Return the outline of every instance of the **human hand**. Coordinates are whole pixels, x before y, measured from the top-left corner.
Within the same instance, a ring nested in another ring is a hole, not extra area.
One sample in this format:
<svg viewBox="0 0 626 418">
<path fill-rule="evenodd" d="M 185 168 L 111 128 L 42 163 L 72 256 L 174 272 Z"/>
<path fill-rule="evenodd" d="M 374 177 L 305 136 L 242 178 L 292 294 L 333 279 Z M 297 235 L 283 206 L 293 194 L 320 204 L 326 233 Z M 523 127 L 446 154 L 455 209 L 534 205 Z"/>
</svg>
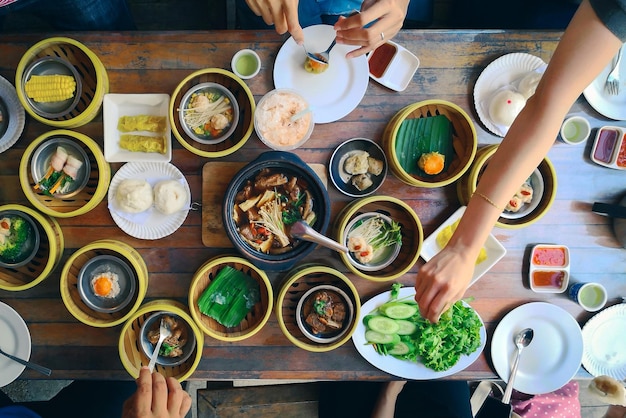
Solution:
<svg viewBox="0 0 626 418">
<path fill-rule="evenodd" d="M 419 270 L 416 278 L 415 287 L 416 293 L 415 298 L 417 302 L 422 316 L 432 322 L 438 322 L 440 315 L 457 301 L 462 298 L 474 272 L 475 264 L 475 258 L 468 257 L 468 251 L 460 251 L 448 245 L 423 266 Z"/>
<path fill-rule="evenodd" d="M 137 381 L 137 391 L 123 404 L 122 418 L 184 418 L 191 406 L 191 398 L 182 388 L 179 382 L 173 377 L 164 377 L 158 372 L 151 373 L 147 367 L 142 367 Z"/>
<path fill-rule="evenodd" d="M 387 40 L 393 38 L 401 29 L 407 12 L 409 0 L 364 0 L 361 9 L 361 13 L 348 17 L 340 17 L 334 27 L 337 32 L 337 42 L 341 44 L 356 45 L 361 47 L 348 53 L 346 58 L 354 58 L 365 54 L 373 50 Z M 364 26 L 371 22 L 375 22 L 370 27 L 366 28 Z"/>
<path fill-rule="evenodd" d="M 261 16 L 266 24 L 270 25 L 274 25 L 277 33 L 282 35 L 288 31 L 293 37 L 295 42 L 299 45 L 303 44 L 304 40 L 304 34 L 298 18 L 298 0 L 246 0 L 247 5 L 257 16 Z"/>
</svg>

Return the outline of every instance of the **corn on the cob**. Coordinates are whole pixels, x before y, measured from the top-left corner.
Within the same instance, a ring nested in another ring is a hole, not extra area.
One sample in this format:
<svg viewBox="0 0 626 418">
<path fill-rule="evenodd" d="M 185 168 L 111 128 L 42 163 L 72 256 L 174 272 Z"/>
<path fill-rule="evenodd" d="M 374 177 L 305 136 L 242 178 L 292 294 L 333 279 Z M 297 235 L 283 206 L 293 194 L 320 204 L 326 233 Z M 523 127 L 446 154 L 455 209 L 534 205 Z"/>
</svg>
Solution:
<svg viewBox="0 0 626 418">
<path fill-rule="evenodd" d="M 40 103 L 64 101 L 73 97 L 76 87 L 76 82 L 73 76 L 67 75 L 32 75 L 25 85 L 25 91 L 27 95 L 35 101 Z"/>
</svg>

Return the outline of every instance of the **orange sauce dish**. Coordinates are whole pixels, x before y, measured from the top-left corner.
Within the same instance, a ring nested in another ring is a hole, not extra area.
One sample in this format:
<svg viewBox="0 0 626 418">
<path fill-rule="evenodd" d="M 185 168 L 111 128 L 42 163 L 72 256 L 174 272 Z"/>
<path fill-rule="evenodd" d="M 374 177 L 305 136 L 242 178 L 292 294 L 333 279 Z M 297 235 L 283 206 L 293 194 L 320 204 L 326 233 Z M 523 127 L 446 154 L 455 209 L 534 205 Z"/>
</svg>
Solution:
<svg viewBox="0 0 626 418">
<path fill-rule="evenodd" d="M 565 272 L 562 270 L 549 271 L 537 270 L 532 273 L 532 277 L 533 285 L 537 287 L 548 287 L 561 288 L 565 277 Z"/>
</svg>

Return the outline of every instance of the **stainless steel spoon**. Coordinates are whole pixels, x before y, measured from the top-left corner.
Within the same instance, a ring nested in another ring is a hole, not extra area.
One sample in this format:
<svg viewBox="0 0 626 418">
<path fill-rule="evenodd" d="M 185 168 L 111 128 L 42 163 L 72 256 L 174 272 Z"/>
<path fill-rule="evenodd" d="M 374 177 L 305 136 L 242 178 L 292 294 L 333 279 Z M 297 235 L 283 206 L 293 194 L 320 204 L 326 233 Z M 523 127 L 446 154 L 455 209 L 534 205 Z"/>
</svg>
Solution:
<svg viewBox="0 0 626 418">
<path fill-rule="evenodd" d="M 34 363 L 22 359 L 9 354 L 5 352 L 0 349 L 0 354 L 4 355 L 12 360 L 17 362 L 27 367 L 37 371 L 47 376 L 51 376 L 52 370 Z"/>
<path fill-rule="evenodd" d="M 335 250 L 335 251 L 347 253 L 349 251 L 347 247 L 335 241 L 316 231 L 305 222 L 300 220 L 291 225 L 290 235 L 295 238 L 316 243 L 325 247 Z"/>
<path fill-rule="evenodd" d="M 511 398 L 513 387 L 514 380 L 516 375 L 521 355 L 523 348 L 527 347 L 531 342 L 534 335 L 534 331 L 530 328 L 526 328 L 521 331 L 515 336 L 514 341 L 517 348 L 517 354 L 515 359 L 513 365 L 507 384 L 502 400 L 502 403 L 507 404 L 509 403 Z"/>
</svg>

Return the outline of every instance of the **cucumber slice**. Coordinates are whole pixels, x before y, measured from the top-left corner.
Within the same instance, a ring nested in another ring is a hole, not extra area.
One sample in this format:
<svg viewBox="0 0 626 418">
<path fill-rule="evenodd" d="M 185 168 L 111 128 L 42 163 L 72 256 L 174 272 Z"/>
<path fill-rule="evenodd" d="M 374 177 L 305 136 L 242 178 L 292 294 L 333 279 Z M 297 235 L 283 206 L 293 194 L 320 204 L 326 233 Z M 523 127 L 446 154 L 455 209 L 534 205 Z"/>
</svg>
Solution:
<svg viewBox="0 0 626 418">
<path fill-rule="evenodd" d="M 387 344 L 391 344 L 398 341 L 400 337 L 396 334 L 386 334 L 382 333 L 372 330 L 367 330 L 365 333 L 365 338 L 368 343 L 382 344 L 386 345 Z"/>
<path fill-rule="evenodd" d="M 369 329 L 383 334 L 395 334 L 399 330 L 400 326 L 396 321 L 390 318 L 383 316 L 372 316 L 369 320 L 367 325 Z"/>
<path fill-rule="evenodd" d="M 417 325 L 410 321 L 402 319 L 397 319 L 396 322 L 399 326 L 399 331 L 398 329 L 397 334 L 402 335 L 410 335 L 414 334 L 417 330 Z"/>
<path fill-rule="evenodd" d="M 387 354 L 397 356 L 408 354 L 410 350 L 409 346 L 405 343 L 401 341 L 397 343 L 391 348 L 392 349 L 387 350 Z"/>
<path fill-rule="evenodd" d="M 411 317 L 417 313 L 418 307 L 415 305 L 409 305 L 404 303 L 398 302 L 390 302 L 382 305 L 379 309 L 382 313 L 390 318 L 395 319 L 406 319 Z"/>
</svg>

